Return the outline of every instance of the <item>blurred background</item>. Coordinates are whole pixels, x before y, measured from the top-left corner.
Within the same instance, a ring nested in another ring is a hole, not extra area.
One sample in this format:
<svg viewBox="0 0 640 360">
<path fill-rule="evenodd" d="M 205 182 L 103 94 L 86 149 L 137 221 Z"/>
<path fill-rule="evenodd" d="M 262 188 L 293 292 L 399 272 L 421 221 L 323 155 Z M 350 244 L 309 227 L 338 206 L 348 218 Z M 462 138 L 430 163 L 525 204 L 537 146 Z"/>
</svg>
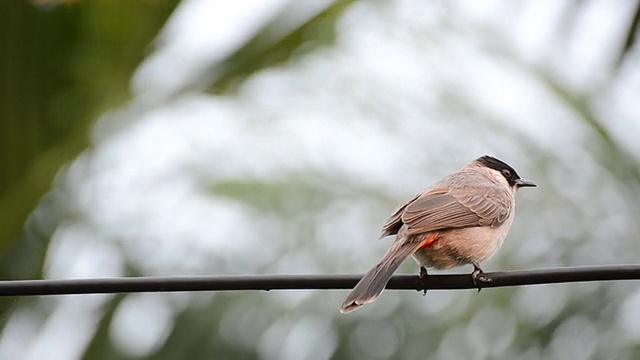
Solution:
<svg viewBox="0 0 640 360">
<path fill-rule="evenodd" d="M 519 192 L 515 224 L 500 253 L 483 265 L 487 271 L 580 265 L 637 263 L 640 256 L 640 49 L 637 43 L 640 2 L 628 0 L 498 1 L 340 0 L 245 0 L 53 1 L 1 1 L 0 7 L 0 277 L 10 279 L 216 274 L 314 274 L 365 273 L 385 252 L 391 239 L 376 241 L 381 225 L 395 206 L 477 157 L 488 153 L 504 160 L 540 187 Z M 640 287 L 630 281 L 457 291 L 432 291 L 425 297 L 411 291 L 388 291 L 375 303 L 347 316 L 337 312 L 347 291 L 309 291 L 100 295 L 0 299 L 0 359 L 559 359 L 636 359 L 640 357 Z M 409 260 L 399 272 L 417 273 L 417 266 Z"/>
</svg>

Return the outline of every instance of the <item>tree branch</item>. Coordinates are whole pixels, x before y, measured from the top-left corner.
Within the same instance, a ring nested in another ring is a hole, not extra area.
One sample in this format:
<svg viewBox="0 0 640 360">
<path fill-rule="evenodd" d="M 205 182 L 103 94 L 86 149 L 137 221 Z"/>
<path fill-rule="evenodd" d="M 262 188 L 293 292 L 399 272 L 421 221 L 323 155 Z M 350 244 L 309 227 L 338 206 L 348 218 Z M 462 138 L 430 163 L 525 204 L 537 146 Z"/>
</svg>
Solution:
<svg viewBox="0 0 640 360">
<path fill-rule="evenodd" d="M 0 281 L 0 296 L 23 296 L 46 295 L 127 293 L 152 292 L 222 291 L 253 290 L 309 290 L 352 289 L 363 275 L 227 275 L 225 276 L 186 276 L 109 278 L 58 280 L 16 280 Z M 627 280 L 640 280 L 640 265 L 622 265 L 556 268 L 483 273 L 493 281 L 482 284 L 483 288 L 576 282 Z M 468 273 L 463 275 L 430 275 L 424 285 L 416 275 L 394 275 L 387 286 L 387 289 L 402 290 L 477 289 Z"/>
</svg>

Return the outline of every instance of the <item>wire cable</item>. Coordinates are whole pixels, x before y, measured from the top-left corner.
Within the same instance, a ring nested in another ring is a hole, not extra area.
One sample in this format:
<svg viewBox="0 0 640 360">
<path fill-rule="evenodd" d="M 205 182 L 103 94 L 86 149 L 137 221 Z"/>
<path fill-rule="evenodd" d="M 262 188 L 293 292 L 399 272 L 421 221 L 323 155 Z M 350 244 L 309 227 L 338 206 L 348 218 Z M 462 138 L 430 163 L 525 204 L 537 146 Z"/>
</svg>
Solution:
<svg viewBox="0 0 640 360">
<path fill-rule="evenodd" d="M 85 294 L 102 294 L 156 292 L 232 291 L 273 290 L 328 290 L 353 288 L 363 275 L 227 275 L 223 276 L 182 276 L 105 278 L 54 280 L 10 280 L 0 281 L 0 296 L 31 296 Z M 491 281 L 475 285 L 470 275 L 429 275 L 424 282 L 416 275 L 396 275 L 392 277 L 386 288 L 396 290 L 442 290 L 487 288 L 560 283 L 626 280 L 640 280 L 640 264 L 572 267 L 482 273 Z"/>
</svg>

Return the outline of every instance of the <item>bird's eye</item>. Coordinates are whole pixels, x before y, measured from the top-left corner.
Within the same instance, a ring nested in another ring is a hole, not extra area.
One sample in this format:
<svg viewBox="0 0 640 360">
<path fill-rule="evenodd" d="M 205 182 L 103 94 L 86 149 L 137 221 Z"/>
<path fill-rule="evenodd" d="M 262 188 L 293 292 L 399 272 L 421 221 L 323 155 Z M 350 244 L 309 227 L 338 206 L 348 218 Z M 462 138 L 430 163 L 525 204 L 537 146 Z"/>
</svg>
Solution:
<svg viewBox="0 0 640 360">
<path fill-rule="evenodd" d="M 511 177 L 511 173 L 508 169 L 504 169 L 503 171 L 502 169 L 502 174 L 507 178 Z"/>
</svg>

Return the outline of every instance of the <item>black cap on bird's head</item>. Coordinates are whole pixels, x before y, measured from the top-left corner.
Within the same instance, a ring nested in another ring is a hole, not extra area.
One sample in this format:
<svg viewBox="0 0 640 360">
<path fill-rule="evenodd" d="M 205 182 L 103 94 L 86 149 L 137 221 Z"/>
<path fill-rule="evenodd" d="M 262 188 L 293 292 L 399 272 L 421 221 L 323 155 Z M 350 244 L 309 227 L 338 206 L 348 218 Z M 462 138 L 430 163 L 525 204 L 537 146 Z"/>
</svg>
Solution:
<svg viewBox="0 0 640 360">
<path fill-rule="evenodd" d="M 520 187 L 535 187 L 537 186 L 534 182 L 521 178 L 517 173 L 513 167 L 502 161 L 496 158 L 486 155 L 475 160 L 479 163 L 484 166 L 500 172 L 511 186 Z"/>
</svg>

